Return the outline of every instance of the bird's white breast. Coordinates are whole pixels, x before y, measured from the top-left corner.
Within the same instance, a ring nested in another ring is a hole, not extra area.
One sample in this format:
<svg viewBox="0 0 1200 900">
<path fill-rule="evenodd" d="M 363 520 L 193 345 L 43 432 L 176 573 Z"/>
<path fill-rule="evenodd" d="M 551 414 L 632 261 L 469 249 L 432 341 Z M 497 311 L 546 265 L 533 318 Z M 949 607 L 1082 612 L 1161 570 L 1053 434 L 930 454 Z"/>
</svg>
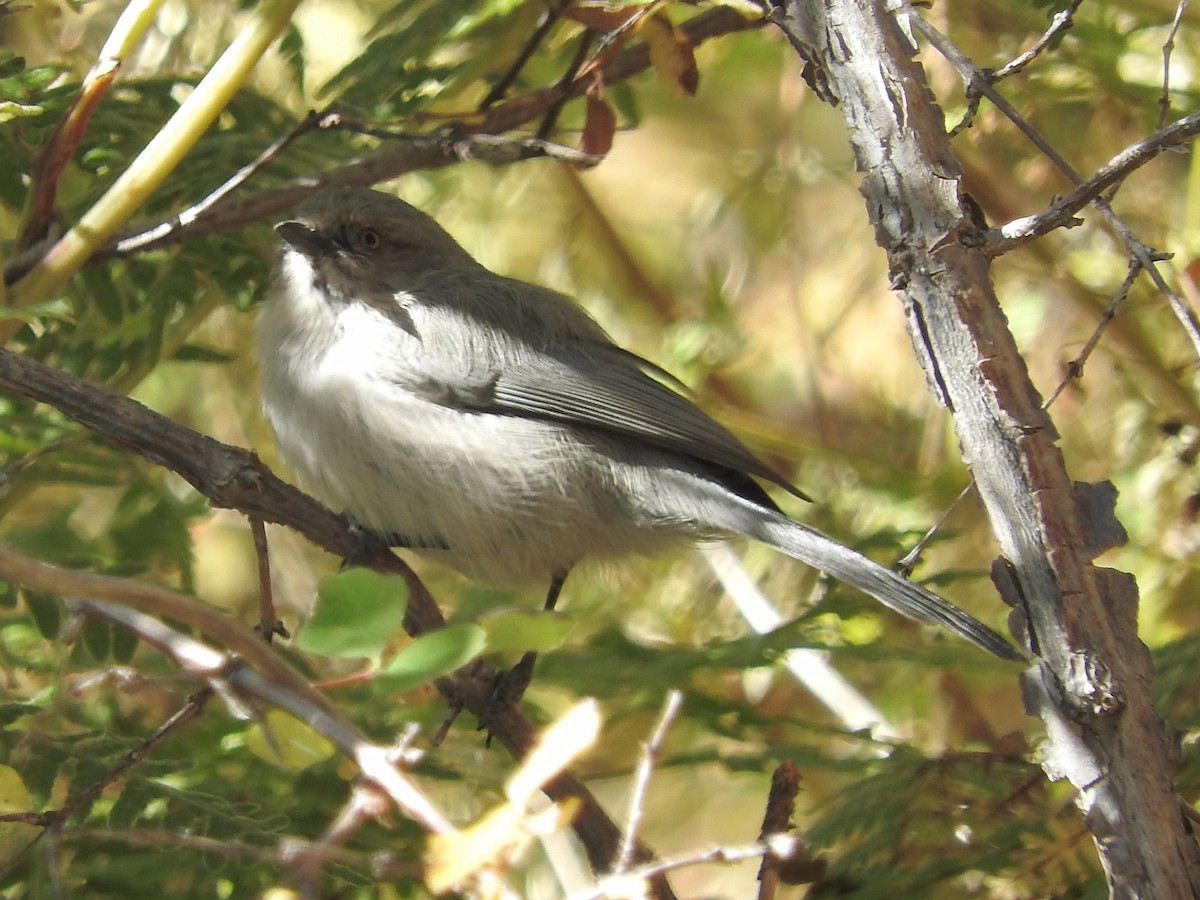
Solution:
<svg viewBox="0 0 1200 900">
<path fill-rule="evenodd" d="M 557 425 L 517 416 L 465 410 L 440 403 L 401 385 L 396 366 L 419 375 L 424 362 L 441 373 L 448 363 L 428 359 L 423 332 L 436 326 L 436 316 L 415 306 L 411 311 L 414 334 L 367 304 L 299 300 L 294 289 L 274 295 L 259 315 L 258 340 L 263 369 L 263 405 L 282 455 L 305 486 L 334 509 L 347 512 L 371 530 L 400 536 L 417 546 L 446 547 L 445 561 L 470 575 L 501 583 L 541 580 L 566 571 L 584 557 L 607 556 L 649 549 L 627 524 L 615 529 L 616 520 L 627 521 L 615 470 L 593 452 L 577 453 L 579 436 Z M 302 257 L 281 273 L 293 279 L 308 277 Z"/>
</svg>

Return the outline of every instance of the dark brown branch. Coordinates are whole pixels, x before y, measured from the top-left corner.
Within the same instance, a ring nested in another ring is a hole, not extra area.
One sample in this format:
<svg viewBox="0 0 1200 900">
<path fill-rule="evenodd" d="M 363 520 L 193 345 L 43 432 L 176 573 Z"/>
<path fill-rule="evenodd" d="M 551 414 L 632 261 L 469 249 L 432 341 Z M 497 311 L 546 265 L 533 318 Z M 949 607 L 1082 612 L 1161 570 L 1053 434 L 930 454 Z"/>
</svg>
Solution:
<svg viewBox="0 0 1200 900">
<path fill-rule="evenodd" d="M 487 110 L 503 99 L 537 48 L 545 39 L 549 32 L 562 16 L 563 13 L 573 0 L 563 0 L 543 11 L 533 31 L 527 39 L 508 69 L 496 82 L 480 104 L 479 110 Z"/>
</svg>

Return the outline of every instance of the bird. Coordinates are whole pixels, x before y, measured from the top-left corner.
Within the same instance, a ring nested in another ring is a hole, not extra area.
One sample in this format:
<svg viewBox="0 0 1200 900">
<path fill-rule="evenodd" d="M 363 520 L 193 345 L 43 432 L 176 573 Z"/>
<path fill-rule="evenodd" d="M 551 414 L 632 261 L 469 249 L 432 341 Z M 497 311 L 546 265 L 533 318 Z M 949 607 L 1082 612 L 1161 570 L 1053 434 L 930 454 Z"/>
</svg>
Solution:
<svg viewBox="0 0 1200 900">
<path fill-rule="evenodd" d="M 367 188 L 336 188 L 313 195 L 276 227 L 282 249 L 255 326 L 263 409 L 281 456 L 308 491 L 388 542 L 440 560 L 474 579 L 496 585 L 549 584 L 546 607 L 553 608 L 568 572 L 585 561 L 655 554 L 682 543 L 747 535 L 859 589 L 905 617 L 943 627 L 1000 659 L 1024 658 L 1004 637 L 937 594 L 782 512 L 763 485 L 809 499 L 696 404 L 678 380 L 657 365 L 616 344 L 583 308 L 565 294 L 492 272 L 477 261 L 434 219 L 391 194 Z"/>
</svg>

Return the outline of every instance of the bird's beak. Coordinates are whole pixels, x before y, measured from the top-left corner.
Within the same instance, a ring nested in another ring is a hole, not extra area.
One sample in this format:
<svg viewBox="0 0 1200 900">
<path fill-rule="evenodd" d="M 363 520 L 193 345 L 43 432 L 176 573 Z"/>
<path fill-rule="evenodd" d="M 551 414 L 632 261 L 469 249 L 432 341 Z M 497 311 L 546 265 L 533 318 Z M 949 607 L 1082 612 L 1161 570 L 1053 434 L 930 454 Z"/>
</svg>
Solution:
<svg viewBox="0 0 1200 900">
<path fill-rule="evenodd" d="M 276 232 L 287 245 L 308 257 L 316 257 L 328 251 L 329 247 L 328 241 L 324 238 L 320 232 L 304 222 L 293 220 L 279 222 L 275 227 Z"/>
</svg>

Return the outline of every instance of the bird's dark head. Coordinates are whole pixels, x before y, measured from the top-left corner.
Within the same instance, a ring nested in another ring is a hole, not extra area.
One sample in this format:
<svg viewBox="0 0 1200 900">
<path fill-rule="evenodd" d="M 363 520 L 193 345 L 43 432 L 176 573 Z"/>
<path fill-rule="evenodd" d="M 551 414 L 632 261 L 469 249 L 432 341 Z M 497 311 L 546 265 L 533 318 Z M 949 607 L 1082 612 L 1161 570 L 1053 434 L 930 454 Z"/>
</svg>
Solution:
<svg viewBox="0 0 1200 900">
<path fill-rule="evenodd" d="M 443 269 L 477 265 L 463 248 L 429 216 L 389 194 L 362 188 L 345 188 L 322 192 L 301 205 L 292 219 L 279 223 L 275 229 L 283 241 L 284 255 L 298 254 L 311 265 L 314 283 L 322 284 L 337 293 L 352 295 L 365 289 L 393 293 L 403 290 L 420 277 Z"/>
</svg>

